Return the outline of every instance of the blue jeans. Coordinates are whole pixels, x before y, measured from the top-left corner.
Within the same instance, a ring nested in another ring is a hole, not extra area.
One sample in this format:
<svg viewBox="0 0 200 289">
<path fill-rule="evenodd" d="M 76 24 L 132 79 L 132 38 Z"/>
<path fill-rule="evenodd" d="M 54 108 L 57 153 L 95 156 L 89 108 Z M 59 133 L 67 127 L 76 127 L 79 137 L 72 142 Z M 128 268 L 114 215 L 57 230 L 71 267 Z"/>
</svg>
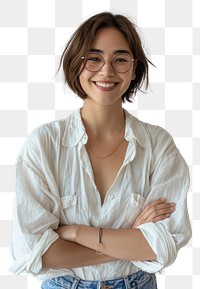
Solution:
<svg viewBox="0 0 200 289">
<path fill-rule="evenodd" d="M 126 277 L 103 281 L 89 281 L 80 279 L 70 276 L 65 276 L 57 277 L 47 280 L 42 283 L 42 289 L 90 289 L 145 289 L 157 289 L 157 286 L 155 274 L 151 274 L 146 272 L 140 271 Z"/>
</svg>

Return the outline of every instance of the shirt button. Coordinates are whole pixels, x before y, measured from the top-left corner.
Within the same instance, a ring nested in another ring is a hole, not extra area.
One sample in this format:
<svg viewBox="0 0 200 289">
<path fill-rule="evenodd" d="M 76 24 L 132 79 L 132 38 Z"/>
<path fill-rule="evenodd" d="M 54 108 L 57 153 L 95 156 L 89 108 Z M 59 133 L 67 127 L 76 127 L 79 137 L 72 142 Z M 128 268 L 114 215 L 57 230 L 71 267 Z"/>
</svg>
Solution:
<svg viewBox="0 0 200 289">
<path fill-rule="evenodd" d="M 114 193 L 113 195 L 112 193 L 109 197 L 111 198 L 109 199 L 114 199 L 115 197 Z"/>
</svg>

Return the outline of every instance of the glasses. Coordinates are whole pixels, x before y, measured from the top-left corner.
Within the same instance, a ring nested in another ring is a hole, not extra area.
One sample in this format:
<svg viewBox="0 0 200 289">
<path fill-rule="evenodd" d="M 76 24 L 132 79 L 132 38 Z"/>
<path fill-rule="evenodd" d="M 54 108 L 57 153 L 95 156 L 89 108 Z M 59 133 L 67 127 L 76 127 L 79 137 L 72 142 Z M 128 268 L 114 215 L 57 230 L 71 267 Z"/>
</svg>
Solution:
<svg viewBox="0 0 200 289">
<path fill-rule="evenodd" d="M 111 60 L 111 65 L 113 69 L 113 70 L 119 73 L 124 73 L 128 71 L 131 67 L 132 64 L 134 60 L 130 55 L 124 54 L 120 53 L 122 54 L 115 54 Z M 96 53 L 89 52 L 86 56 L 80 57 L 85 60 L 85 67 L 88 71 L 93 72 L 97 72 L 101 70 L 105 64 L 106 62 L 104 58 L 100 54 Z"/>
</svg>

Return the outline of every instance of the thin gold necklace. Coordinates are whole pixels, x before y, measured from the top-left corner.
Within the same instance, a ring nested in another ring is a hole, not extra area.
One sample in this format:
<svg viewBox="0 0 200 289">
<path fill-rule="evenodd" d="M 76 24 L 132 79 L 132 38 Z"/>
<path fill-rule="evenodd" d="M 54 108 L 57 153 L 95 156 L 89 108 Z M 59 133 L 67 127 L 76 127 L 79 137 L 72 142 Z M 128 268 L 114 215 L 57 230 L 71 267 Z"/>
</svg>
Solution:
<svg viewBox="0 0 200 289">
<path fill-rule="evenodd" d="M 124 136 L 123 138 L 120 142 L 114 149 L 115 150 L 111 150 L 113 151 L 106 156 L 102 157 L 101 157 L 96 154 L 91 145 L 91 144 L 88 143 L 88 147 L 92 150 L 91 151 L 95 157 L 102 160 L 105 159 L 109 158 L 110 156 L 114 154 L 121 145 L 125 139 L 124 140 Z"/>
</svg>

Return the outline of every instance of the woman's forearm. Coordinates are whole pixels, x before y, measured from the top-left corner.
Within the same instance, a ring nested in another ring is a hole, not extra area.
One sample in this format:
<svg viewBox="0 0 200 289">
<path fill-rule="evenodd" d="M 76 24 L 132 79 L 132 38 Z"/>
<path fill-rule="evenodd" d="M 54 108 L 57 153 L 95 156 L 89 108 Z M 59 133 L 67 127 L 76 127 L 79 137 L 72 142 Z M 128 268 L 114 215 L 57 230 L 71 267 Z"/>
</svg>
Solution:
<svg viewBox="0 0 200 289">
<path fill-rule="evenodd" d="M 99 228 L 87 226 L 77 225 L 67 226 L 69 225 L 59 226 L 56 231 L 62 239 L 77 243 L 95 251 L 102 251 L 104 257 L 109 256 L 117 259 L 121 259 L 131 261 L 137 261 L 156 260 L 157 256 L 152 249 L 140 230 L 135 228 L 141 224 L 149 222 L 157 222 L 165 219 L 170 217 L 175 210 L 175 203 L 167 202 L 167 199 L 161 198 L 147 205 L 144 209 L 138 216 L 135 221 L 131 229 L 103 229 L 102 240 L 102 244 L 98 245 L 99 239 Z"/>
<path fill-rule="evenodd" d="M 156 260 L 156 255 L 153 251 L 145 238 L 139 229 L 103 229 L 101 240 L 102 244 L 98 245 L 99 239 L 99 228 L 92 227 L 86 226 L 79 226 L 76 237 L 76 242 L 91 249 L 100 251 L 104 254 L 118 259 L 122 259 L 130 261 L 135 261 Z"/>
<path fill-rule="evenodd" d="M 165 219 L 170 217 L 175 210 L 175 203 L 171 202 L 167 202 L 166 198 L 160 198 L 147 205 L 138 216 L 135 221 L 132 228 L 128 229 L 103 229 L 102 240 L 102 244 L 98 245 L 99 239 L 99 228 L 84 226 L 64 226 L 59 228 L 59 234 L 63 239 L 68 240 L 75 241 L 80 244 L 94 250 L 101 250 L 103 254 L 111 256 L 118 259 L 122 259 L 130 261 L 137 261 L 156 260 L 157 257 L 144 236 L 140 230 L 135 227 L 145 223 L 152 222 L 157 222 Z"/>
<path fill-rule="evenodd" d="M 74 268 L 87 266 L 94 265 L 116 260 L 115 258 L 108 256 L 104 255 L 106 254 L 101 255 L 97 255 L 95 251 L 93 250 L 72 242 L 67 241 L 60 239 L 56 240 L 45 253 L 42 257 L 42 264 L 43 268 L 55 268 L 53 269 L 62 268 Z"/>
</svg>

